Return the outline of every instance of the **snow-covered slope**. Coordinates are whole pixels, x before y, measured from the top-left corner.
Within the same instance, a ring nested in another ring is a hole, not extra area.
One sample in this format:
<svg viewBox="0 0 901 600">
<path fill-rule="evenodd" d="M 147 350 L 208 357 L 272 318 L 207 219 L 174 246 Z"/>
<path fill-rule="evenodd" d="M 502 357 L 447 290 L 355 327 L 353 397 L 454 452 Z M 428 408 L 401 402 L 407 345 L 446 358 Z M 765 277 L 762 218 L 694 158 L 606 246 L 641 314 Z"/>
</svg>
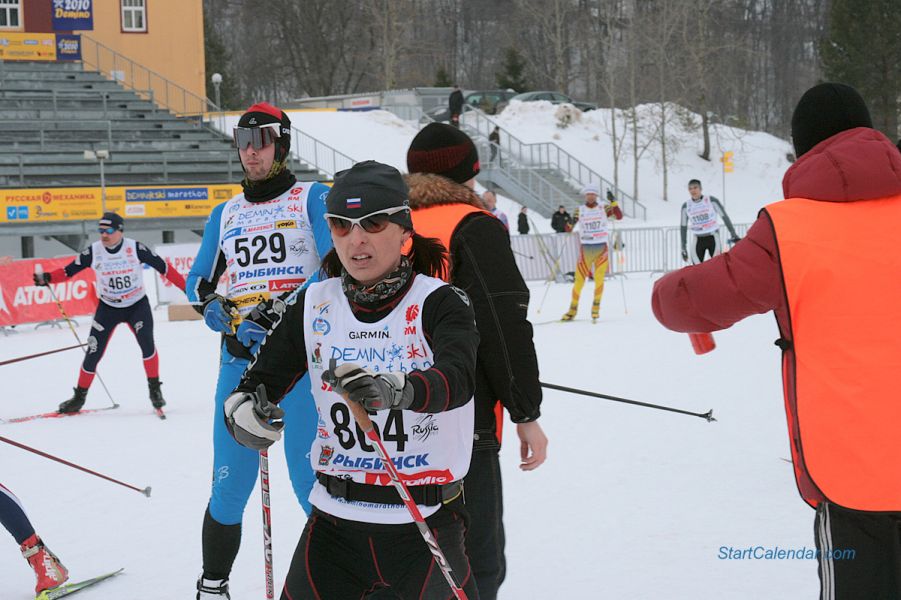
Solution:
<svg viewBox="0 0 901 600">
<path fill-rule="evenodd" d="M 748 131 L 721 125 L 711 125 L 711 161 L 706 161 L 699 157 L 703 143 L 700 126 L 700 116 L 668 104 L 667 142 L 670 158 L 668 162 L 668 202 L 663 201 L 663 173 L 659 141 L 652 141 L 659 117 L 659 105 L 638 106 L 639 124 L 639 149 L 647 145 L 639 162 L 638 199 L 648 207 L 648 225 L 669 225 L 678 223 L 680 207 L 687 198 L 687 182 L 693 178 L 701 179 L 705 192 L 726 201 L 726 209 L 735 222 L 751 222 L 763 205 L 782 198 L 781 185 L 782 176 L 790 164 L 785 156 L 793 150 L 789 143 L 766 133 Z M 563 129 L 557 127 L 556 106 L 542 102 L 513 102 L 495 119 L 502 128 L 525 143 L 554 142 L 609 180 L 614 176 L 611 110 L 603 109 L 582 113 L 577 121 Z M 634 192 L 633 177 L 634 170 L 632 130 L 623 111 L 616 111 L 618 136 L 623 143 L 619 164 L 619 186 L 630 194 Z M 733 151 L 734 172 L 726 174 L 724 191 L 722 164 L 719 159 L 724 151 Z"/>
</svg>

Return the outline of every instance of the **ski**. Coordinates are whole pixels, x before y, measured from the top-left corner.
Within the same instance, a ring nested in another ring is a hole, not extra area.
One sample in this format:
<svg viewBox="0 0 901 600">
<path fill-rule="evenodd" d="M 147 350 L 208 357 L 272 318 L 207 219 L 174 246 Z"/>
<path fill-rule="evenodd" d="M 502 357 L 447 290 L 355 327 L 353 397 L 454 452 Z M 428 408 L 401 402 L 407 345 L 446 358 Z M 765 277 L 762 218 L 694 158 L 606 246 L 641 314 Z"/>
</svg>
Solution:
<svg viewBox="0 0 901 600">
<path fill-rule="evenodd" d="M 92 414 L 119 408 L 118 404 L 112 406 L 94 409 L 83 409 L 74 413 L 61 413 L 56 411 L 8 419 L 0 419 L 0 423 L 7 424 L 25 422 L 40 419 L 47 419 L 69 417 L 88 414 Z"/>
<path fill-rule="evenodd" d="M 89 579 L 78 582 L 61 584 L 62 585 L 52 589 L 43 591 L 35 597 L 35 600 L 53 600 L 74 594 L 86 588 L 113 577 L 123 572 L 124 568 Z"/>
<path fill-rule="evenodd" d="M 534 322 L 530 323 L 534 326 L 554 324 L 560 324 L 586 322 L 591 322 L 592 324 L 596 324 L 598 320 L 596 319 L 591 319 L 577 318 L 568 320 L 558 319 L 546 321 Z"/>
</svg>

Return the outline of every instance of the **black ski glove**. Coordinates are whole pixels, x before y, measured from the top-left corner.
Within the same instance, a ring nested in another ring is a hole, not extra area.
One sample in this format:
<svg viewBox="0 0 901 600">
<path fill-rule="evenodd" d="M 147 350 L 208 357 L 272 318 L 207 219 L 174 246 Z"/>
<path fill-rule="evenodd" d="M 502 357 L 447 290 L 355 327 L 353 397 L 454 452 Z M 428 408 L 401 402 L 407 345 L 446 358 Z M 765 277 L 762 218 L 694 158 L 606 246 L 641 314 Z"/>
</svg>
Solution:
<svg viewBox="0 0 901 600">
<path fill-rule="evenodd" d="M 281 439 L 281 434 L 284 424 L 280 419 L 284 417 L 284 410 L 268 401 L 265 387 L 260 383 L 254 393 L 240 392 L 234 393 L 227 398 L 224 405 L 224 414 L 228 431 L 237 442 L 243 446 L 256 450 L 265 450 L 272 444 Z"/>
<path fill-rule="evenodd" d="M 322 380 L 331 385 L 337 393 L 347 396 L 350 400 L 361 404 L 369 411 L 374 411 L 394 409 L 408 409 L 412 404 L 414 395 L 412 385 L 408 384 L 405 373 L 372 373 L 353 363 L 344 363 L 338 367 L 336 359 L 331 359 L 328 371 L 323 373 Z"/>
</svg>

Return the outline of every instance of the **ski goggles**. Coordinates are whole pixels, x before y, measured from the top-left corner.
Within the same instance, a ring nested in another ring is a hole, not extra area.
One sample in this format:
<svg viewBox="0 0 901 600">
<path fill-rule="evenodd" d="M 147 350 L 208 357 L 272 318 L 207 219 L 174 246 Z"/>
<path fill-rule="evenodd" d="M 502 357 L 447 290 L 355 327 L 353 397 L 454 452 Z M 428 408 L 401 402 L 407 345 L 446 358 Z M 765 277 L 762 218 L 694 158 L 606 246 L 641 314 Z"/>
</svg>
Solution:
<svg viewBox="0 0 901 600">
<path fill-rule="evenodd" d="M 245 149 L 248 145 L 252 146 L 254 150 L 259 150 L 272 144 L 279 138 L 279 124 L 272 124 L 264 126 L 252 128 L 236 127 L 233 130 L 233 138 L 235 146 L 240 150 Z"/>
<path fill-rule="evenodd" d="M 362 217 L 354 218 L 328 213 L 324 215 L 332 232 L 339 237 L 343 237 L 349 234 L 355 224 L 368 233 L 378 233 L 385 230 L 391 221 L 391 216 L 404 211 L 410 211 L 409 207 L 404 206 L 400 206 L 377 211 Z"/>
<path fill-rule="evenodd" d="M 101 227 L 98 229 L 98 233 L 103 234 L 111 235 L 117 231 L 117 229 L 113 227 Z"/>
</svg>

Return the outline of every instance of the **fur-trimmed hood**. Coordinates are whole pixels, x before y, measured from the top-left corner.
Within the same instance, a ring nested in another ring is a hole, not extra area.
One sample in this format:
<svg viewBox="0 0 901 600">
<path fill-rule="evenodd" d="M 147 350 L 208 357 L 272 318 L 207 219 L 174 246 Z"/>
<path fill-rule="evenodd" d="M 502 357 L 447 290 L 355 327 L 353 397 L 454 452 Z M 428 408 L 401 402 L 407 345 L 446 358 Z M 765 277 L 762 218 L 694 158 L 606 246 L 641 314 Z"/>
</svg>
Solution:
<svg viewBox="0 0 901 600">
<path fill-rule="evenodd" d="M 467 204 L 483 209 L 484 207 L 480 199 L 470 188 L 438 175 L 422 173 L 405 175 L 405 180 L 409 188 L 409 203 L 412 210 L 433 206 L 451 204 Z"/>
</svg>

